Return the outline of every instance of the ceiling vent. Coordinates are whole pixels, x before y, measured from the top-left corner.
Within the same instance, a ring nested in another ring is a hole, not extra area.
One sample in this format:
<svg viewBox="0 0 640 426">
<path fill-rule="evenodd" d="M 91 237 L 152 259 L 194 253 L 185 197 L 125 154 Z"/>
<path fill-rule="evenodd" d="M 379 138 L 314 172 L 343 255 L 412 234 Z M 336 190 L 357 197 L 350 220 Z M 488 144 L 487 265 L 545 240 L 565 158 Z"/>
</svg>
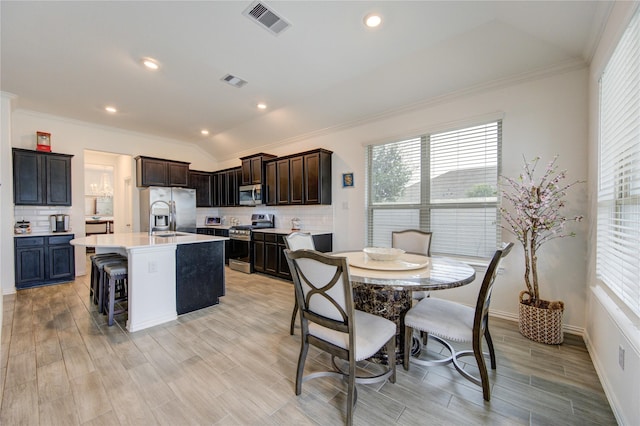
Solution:
<svg viewBox="0 0 640 426">
<path fill-rule="evenodd" d="M 242 14 L 258 24 L 273 34 L 278 35 L 292 25 L 263 3 L 258 1 L 256 1 L 249 6 Z"/>
<path fill-rule="evenodd" d="M 234 76 L 230 74 L 228 74 L 221 78 L 222 81 L 224 81 L 230 85 L 237 88 L 240 88 L 247 84 L 247 81 L 244 80 L 238 77 Z"/>
</svg>

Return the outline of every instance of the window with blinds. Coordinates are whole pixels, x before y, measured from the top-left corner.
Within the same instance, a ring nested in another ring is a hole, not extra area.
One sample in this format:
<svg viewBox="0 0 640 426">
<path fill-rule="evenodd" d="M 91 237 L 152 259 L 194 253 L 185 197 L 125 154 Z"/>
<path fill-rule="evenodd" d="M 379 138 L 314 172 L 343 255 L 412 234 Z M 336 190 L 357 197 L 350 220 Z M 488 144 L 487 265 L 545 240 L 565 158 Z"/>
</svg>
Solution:
<svg viewBox="0 0 640 426">
<path fill-rule="evenodd" d="M 598 278 L 610 288 L 636 315 L 640 316 L 640 112 L 640 9 L 635 14 L 610 59 L 600 79 L 600 124 L 597 226 L 596 271 Z"/>
<path fill-rule="evenodd" d="M 451 131 L 429 134 L 414 138 L 375 146 L 369 146 L 367 151 L 368 173 L 368 244 L 372 246 L 391 246 L 391 231 L 407 229 L 419 229 L 433 232 L 431 253 L 476 257 L 491 257 L 499 242 L 498 180 L 501 142 L 501 120 L 484 124 Z"/>
</svg>

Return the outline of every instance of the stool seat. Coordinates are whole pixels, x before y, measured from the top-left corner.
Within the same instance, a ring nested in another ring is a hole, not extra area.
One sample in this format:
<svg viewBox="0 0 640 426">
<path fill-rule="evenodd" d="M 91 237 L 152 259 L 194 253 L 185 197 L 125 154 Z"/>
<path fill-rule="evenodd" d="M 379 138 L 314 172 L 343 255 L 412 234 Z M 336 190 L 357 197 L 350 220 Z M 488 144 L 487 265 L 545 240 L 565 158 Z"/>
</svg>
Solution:
<svg viewBox="0 0 640 426">
<path fill-rule="evenodd" d="M 113 264 L 108 264 L 104 266 L 105 273 L 107 273 L 111 276 L 119 276 L 124 275 L 126 276 L 128 272 L 128 266 L 126 263 L 120 262 L 121 263 Z"/>
</svg>

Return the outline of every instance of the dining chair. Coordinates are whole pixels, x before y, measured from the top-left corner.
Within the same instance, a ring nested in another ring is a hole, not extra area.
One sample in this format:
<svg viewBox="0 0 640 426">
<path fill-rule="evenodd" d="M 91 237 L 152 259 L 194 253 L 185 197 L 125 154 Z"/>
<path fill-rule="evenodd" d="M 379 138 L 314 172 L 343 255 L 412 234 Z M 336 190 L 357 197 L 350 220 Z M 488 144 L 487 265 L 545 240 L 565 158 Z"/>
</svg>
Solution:
<svg viewBox="0 0 640 426">
<path fill-rule="evenodd" d="M 388 380 L 394 384 L 396 375 L 395 340 L 396 327 L 393 321 L 355 309 L 347 261 L 345 257 L 327 255 L 313 250 L 294 250 L 284 249 L 293 279 L 301 317 L 301 346 L 297 368 L 295 393 L 300 396 L 303 382 L 313 378 L 329 376 L 339 377 L 347 381 L 347 409 L 346 424 L 351 426 L 356 399 L 356 383 L 373 383 Z M 370 358 L 382 348 L 386 347 L 388 358 L 388 366 L 381 374 L 363 377 L 356 377 L 356 362 Z M 303 376 L 309 344 L 331 355 L 333 371 L 322 371 Z M 336 357 L 348 363 L 347 371 L 336 363 Z"/>
<path fill-rule="evenodd" d="M 407 229 L 409 230 L 397 231 L 392 231 L 392 247 L 401 249 L 408 253 L 430 256 L 430 249 L 432 237 L 432 233 L 414 229 Z M 414 291 L 412 294 L 412 299 L 421 300 L 429 296 L 429 292 L 425 291 Z"/>
<path fill-rule="evenodd" d="M 315 250 L 315 246 L 312 235 L 306 232 L 294 232 L 289 234 L 284 237 L 284 241 L 286 248 L 293 251 L 301 249 L 306 249 Z M 294 293 L 294 306 L 291 319 L 290 328 L 290 335 L 293 335 L 294 333 L 295 320 L 298 312 L 298 303 Z"/>
<path fill-rule="evenodd" d="M 496 361 L 494 349 L 488 326 L 489 317 L 488 313 L 492 291 L 500 260 L 508 255 L 514 244 L 509 242 L 502 248 L 495 251 L 484 276 L 474 308 L 454 302 L 433 297 L 425 298 L 407 312 L 405 318 L 405 347 L 409 347 L 414 329 L 428 333 L 428 338 L 436 341 L 443 345 L 450 353 L 449 357 L 433 360 L 425 360 L 409 355 L 409 351 L 405 351 L 403 363 L 405 370 L 409 370 L 409 362 L 425 366 L 438 366 L 453 363 L 457 371 L 464 377 L 482 388 L 485 401 L 490 401 L 490 390 L 488 373 L 484 357 L 488 355 L 482 352 L 482 336 L 486 339 L 492 369 L 496 370 Z M 480 379 L 465 370 L 459 362 L 459 357 L 474 356 L 478 367 Z M 456 351 L 450 342 L 459 342 L 472 343 L 472 350 Z"/>
</svg>

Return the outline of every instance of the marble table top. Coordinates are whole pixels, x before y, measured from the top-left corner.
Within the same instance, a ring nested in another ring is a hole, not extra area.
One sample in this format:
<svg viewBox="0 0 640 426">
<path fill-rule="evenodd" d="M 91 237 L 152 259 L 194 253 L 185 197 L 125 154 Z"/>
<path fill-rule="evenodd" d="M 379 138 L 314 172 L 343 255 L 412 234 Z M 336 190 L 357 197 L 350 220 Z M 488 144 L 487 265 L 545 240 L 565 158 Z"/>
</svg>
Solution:
<svg viewBox="0 0 640 426">
<path fill-rule="evenodd" d="M 420 256 L 428 266 L 419 269 L 401 270 L 381 270 L 366 268 L 361 268 L 351 265 L 349 267 L 350 278 L 353 283 L 367 284 L 409 290 L 422 290 L 427 291 L 453 288 L 465 285 L 474 281 L 476 275 L 474 268 L 465 263 L 445 257 L 432 257 Z M 331 254 L 356 259 L 362 258 L 362 251 L 354 252 L 337 252 Z M 411 261 L 416 261 L 416 255 L 409 255 L 405 254 L 400 257 L 405 256 L 411 256 Z"/>
</svg>

